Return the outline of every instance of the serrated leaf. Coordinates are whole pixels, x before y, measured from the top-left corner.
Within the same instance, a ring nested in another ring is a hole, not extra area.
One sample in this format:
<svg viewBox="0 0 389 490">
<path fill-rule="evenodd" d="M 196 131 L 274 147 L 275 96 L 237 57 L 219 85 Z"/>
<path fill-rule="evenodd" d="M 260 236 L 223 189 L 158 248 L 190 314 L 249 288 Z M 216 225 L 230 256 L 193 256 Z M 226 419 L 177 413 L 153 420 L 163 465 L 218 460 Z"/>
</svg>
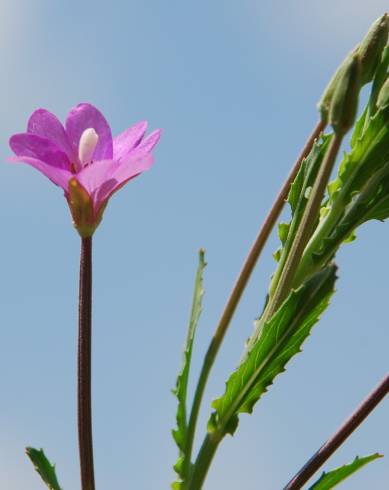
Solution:
<svg viewBox="0 0 389 490">
<path fill-rule="evenodd" d="M 358 225 L 369 220 L 375 219 L 378 220 L 386 220 L 389 216 L 389 161 L 373 178 L 369 180 L 354 201 L 353 205 L 350 209 L 344 219 L 350 220 L 349 215 L 354 215 L 359 216 Z"/>
<path fill-rule="evenodd" d="M 369 102 L 369 109 L 373 115 L 376 109 L 376 104 L 379 93 L 385 81 L 388 74 L 389 62 L 389 44 L 384 49 L 382 55 L 380 64 L 377 68 L 373 83 L 372 88 L 371 94 Z"/>
<path fill-rule="evenodd" d="M 290 205 L 292 214 L 290 224 L 281 223 L 279 226 L 279 235 L 282 246 L 273 255 L 279 265 L 272 279 L 269 293 L 273 294 L 281 274 L 301 220 L 308 201 L 308 196 L 315 180 L 322 161 L 329 144 L 332 136 L 323 135 L 320 140 L 316 141 L 307 157 L 303 161 L 295 179 L 291 186 L 287 200 Z"/>
<path fill-rule="evenodd" d="M 313 260 L 318 263 L 324 263 L 328 260 L 332 259 L 341 243 L 353 241 L 355 238 L 356 229 L 363 223 L 373 219 L 378 220 L 384 220 L 389 218 L 389 162 L 372 177 L 368 180 L 358 193 L 354 195 L 351 201 L 346 207 L 341 217 L 328 232 L 328 236 L 322 239 L 320 249 L 315 252 L 313 256 Z"/>
<path fill-rule="evenodd" d="M 279 261 L 281 257 L 282 249 L 282 247 L 279 247 L 272 255 L 276 262 L 280 262 Z"/>
<path fill-rule="evenodd" d="M 300 284 L 306 277 L 323 267 L 332 260 L 341 244 L 354 236 L 358 226 L 367 221 L 373 219 L 383 220 L 389 217 L 389 105 L 377 111 L 372 118 L 365 111 L 357 125 L 352 140 L 351 151 L 345 155 L 339 169 L 337 178 L 328 185 L 329 200 L 326 204 L 326 212 L 322 214 L 320 224 L 315 231 L 311 240 L 306 249 L 296 275 L 295 285 Z M 364 123 L 364 130 L 360 129 Z"/>
<path fill-rule="evenodd" d="M 292 215 L 293 217 L 295 214 L 302 215 L 306 205 L 307 197 L 307 190 L 313 186 L 317 173 L 327 148 L 332 136 L 328 135 L 323 135 L 320 140 L 316 141 L 313 145 L 311 150 L 307 157 L 303 161 L 296 177 L 290 188 L 287 200 L 291 207 Z"/>
<path fill-rule="evenodd" d="M 30 447 L 26 447 L 26 453 L 29 458 L 33 464 L 35 469 L 39 474 L 46 485 L 50 490 L 62 490 L 58 483 L 55 471 L 55 465 L 51 464 L 45 455 L 43 449 L 38 450 Z"/>
<path fill-rule="evenodd" d="M 278 226 L 278 232 L 279 238 L 282 244 L 284 245 L 286 241 L 288 235 L 290 224 L 288 223 L 280 223 Z"/>
<path fill-rule="evenodd" d="M 191 362 L 193 345 L 196 329 L 202 309 L 202 300 L 204 292 L 203 285 L 203 273 L 206 266 L 204 249 L 199 251 L 199 261 L 198 268 L 196 273 L 192 305 L 186 341 L 184 348 L 182 368 L 177 378 L 176 386 L 173 392 L 176 396 L 178 400 L 178 405 L 176 415 L 177 428 L 172 431 L 173 437 L 179 449 L 180 454 L 177 462 L 174 466 L 175 471 L 181 476 L 182 471 L 185 461 L 185 452 L 187 432 L 187 394 L 190 366 Z M 179 488 L 179 482 L 175 482 L 173 488 Z"/>
<path fill-rule="evenodd" d="M 362 114 L 359 118 L 355 124 L 353 132 L 351 138 L 351 147 L 354 147 L 357 142 L 362 136 L 366 121 L 369 116 L 369 106 L 367 105 L 364 110 Z"/>
<path fill-rule="evenodd" d="M 346 243 L 351 243 L 356 240 L 356 232 L 354 231 L 349 235 L 348 236 L 348 237 L 343 240 L 343 243 L 348 244 Z"/>
<path fill-rule="evenodd" d="M 245 359 L 227 381 L 225 393 L 212 404 L 216 411 L 210 425 L 225 433 L 232 433 L 236 426 L 238 413 L 251 413 L 254 405 L 271 384 L 276 376 L 285 370 L 285 366 L 290 359 L 301 350 L 301 346 L 310 333 L 311 329 L 327 307 L 334 288 L 336 267 L 331 265 L 314 276 L 299 288 L 293 291 L 272 318 L 264 324 L 260 336 Z"/>
<path fill-rule="evenodd" d="M 338 177 L 330 184 L 331 194 L 330 192 L 331 203 L 334 202 L 339 192 L 343 190 L 342 201 L 346 204 L 351 201 L 352 197 L 355 193 L 360 191 L 365 184 L 389 159 L 389 107 L 387 106 L 377 111 L 373 117 L 370 117 L 364 131 L 357 137 L 353 136 L 351 151 L 345 155 L 343 160 L 339 168 Z M 360 120 L 355 127 L 358 134 L 360 124 Z"/>
<path fill-rule="evenodd" d="M 327 473 L 324 472 L 318 481 L 308 489 L 311 490 L 330 490 L 367 464 L 379 458 L 384 457 L 376 452 L 375 454 L 360 458 L 356 457 L 354 461 L 351 463 L 338 468 Z"/>
</svg>

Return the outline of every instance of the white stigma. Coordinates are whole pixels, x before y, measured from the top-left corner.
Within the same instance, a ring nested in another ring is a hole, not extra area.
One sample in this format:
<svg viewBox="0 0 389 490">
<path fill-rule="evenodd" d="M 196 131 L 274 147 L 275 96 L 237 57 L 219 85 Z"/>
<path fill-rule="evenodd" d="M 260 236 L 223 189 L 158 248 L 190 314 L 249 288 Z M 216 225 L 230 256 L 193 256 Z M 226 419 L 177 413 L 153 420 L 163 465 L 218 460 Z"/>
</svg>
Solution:
<svg viewBox="0 0 389 490">
<path fill-rule="evenodd" d="M 81 163 L 82 167 L 89 165 L 92 161 L 92 157 L 97 144 L 99 139 L 99 137 L 94 128 L 89 128 L 84 130 L 82 134 L 80 139 L 79 144 L 78 156 Z"/>
</svg>

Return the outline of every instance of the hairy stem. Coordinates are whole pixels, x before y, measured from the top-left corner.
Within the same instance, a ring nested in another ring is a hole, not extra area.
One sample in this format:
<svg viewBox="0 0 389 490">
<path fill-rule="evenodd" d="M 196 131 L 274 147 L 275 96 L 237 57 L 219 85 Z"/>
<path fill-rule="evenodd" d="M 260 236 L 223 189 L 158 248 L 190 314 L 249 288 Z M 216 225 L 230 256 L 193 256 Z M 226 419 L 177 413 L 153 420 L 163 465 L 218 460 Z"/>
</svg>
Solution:
<svg viewBox="0 0 389 490">
<path fill-rule="evenodd" d="M 285 203 L 291 184 L 295 178 L 303 160 L 307 155 L 311 149 L 315 140 L 319 137 L 325 126 L 324 121 L 319 121 L 304 146 L 290 173 L 287 178 L 277 196 L 270 211 L 266 217 L 250 251 L 246 259 L 222 314 L 211 342 L 205 356 L 196 389 L 188 424 L 187 443 L 185 452 L 186 456 L 186 466 L 184 472 L 187 478 L 188 477 L 194 438 L 198 416 L 204 392 L 210 372 L 229 325 L 234 314 L 243 292 L 248 282 L 262 250 L 276 222 Z"/>
<path fill-rule="evenodd" d="M 95 490 L 94 475 L 92 431 L 91 390 L 91 317 L 92 295 L 92 237 L 81 238 L 80 276 L 79 291 L 79 326 L 78 349 L 78 426 L 79 448 L 82 490 Z"/>
<path fill-rule="evenodd" d="M 355 411 L 335 433 L 332 437 L 325 442 L 321 447 L 309 460 L 290 481 L 284 488 L 284 490 L 299 490 L 314 474 L 324 463 L 345 441 L 367 417 L 373 410 L 384 398 L 389 392 L 389 372 L 379 384 L 368 396 Z"/>
</svg>

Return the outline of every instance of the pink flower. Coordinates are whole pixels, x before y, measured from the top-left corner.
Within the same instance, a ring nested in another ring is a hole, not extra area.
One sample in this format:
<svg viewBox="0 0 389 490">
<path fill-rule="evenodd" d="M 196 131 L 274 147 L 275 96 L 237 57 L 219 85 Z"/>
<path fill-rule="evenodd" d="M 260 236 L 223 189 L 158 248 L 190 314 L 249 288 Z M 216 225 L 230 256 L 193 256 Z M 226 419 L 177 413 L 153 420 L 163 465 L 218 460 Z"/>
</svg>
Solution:
<svg viewBox="0 0 389 490">
<path fill-rule="evenodd" d="M 133 178 L 150 168 L 153 162 L 152 150 L 159 140 L 161 131 L 157 130 L 144 138 L 147 126 L 147 121 L 141 121 L 113 138 L 109 125 L 103 115 L 92 104 L 82 103 L 73 108 L 69 113 L 64 127 L 56 116 L 44 109 L 37 109 L 29 119 L 26 133 L 13 135 L 10 139 L 10 147 L 16 155 L 10 161 L 17 162 L 24 162 L 36 168 L 63 189 L 71 211 L 75 226 L 82 237 L 91 236 L 100 222 L 106 205 L 111 195 Z"/>
</svg>

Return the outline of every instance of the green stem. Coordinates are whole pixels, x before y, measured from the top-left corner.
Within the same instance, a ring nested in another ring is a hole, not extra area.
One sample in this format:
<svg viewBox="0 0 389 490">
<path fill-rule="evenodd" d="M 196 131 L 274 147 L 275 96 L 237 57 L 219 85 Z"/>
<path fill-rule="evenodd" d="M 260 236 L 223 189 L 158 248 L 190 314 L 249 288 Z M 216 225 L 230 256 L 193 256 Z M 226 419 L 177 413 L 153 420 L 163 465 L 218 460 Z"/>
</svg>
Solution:
<svg viewBox="0 0 389 490">
<path fill-rule="evenodd" d="M 306 246 L 311 236 L 314 225 L 319 213 L 321 204 L 327 184 L 329 180 L 343 137 L 343 133 L 335 133 L 325 156 L 310 194 L 308 200 L 305 210 L 295 236 L 294 241 L 282 272 L 274 294 L 265 310 L 264 317 L 264 321 L 272 316 L 288 295 L 300 260 Z"/>
<path fill-rule="evenodd" d="M 223 437 L 217 432 L 213 433 L 208 433 L 204 440 L 195 463 L 191 479 L 187 490 L 201 490 L 214 456 L 219 445 Z"/>
<path fill-rule="evenodd" d="M 297 268 L 295 276 L 293 280 L 293 287 L 297 287 L 302 284 L 305 280 L 317 270 L 319 264 L 315 264 L 313 260 L 313 255 L 320 247 L 323 240 L 326 236 L 329 236 L 331 231 L 338 221 L 344 211 L 344 205 L 343 200 L 339 197 L 333 205 L 329 213 L 318 226 L 311 238 L 308 242 Z"/>
<path fill-rule="evenodd" d="M 268 238 L 282 210 L 292 182 L 295 178 L 303 160 L 307 155 L 311 149 L 315 141 L 323 130 L 326 124 L 322 121 L 319 121 L 304 146 L 291 171 L 278 194 L 269 213 L 265 219 L 253 245 L 246 259 L 225 307 L 215 332 L 205 356 L 199 378 L 194 396 L 192 407 L 189 419 L 187 435 L 187 442 L 185 450 L 185 463 L 184 474 L 187 480 L 190 469 L 194 438 L 198 416 L 204 392 L 210 372 L 229 325 L 234 314 L 243 292 L 251 276 L 253 270 Z"/>
<path fill-rule="evenodd" d="M 80 276 L 79 291 L 79 327 L 78 350 L 78 424 L 79 446 L 81 477 L 82 490 L 95 490 L 93 456 L 92 428 L 91 393 L 91 328 L 92 292 L 92 237 L 81 238 Z"/>
</svg>

